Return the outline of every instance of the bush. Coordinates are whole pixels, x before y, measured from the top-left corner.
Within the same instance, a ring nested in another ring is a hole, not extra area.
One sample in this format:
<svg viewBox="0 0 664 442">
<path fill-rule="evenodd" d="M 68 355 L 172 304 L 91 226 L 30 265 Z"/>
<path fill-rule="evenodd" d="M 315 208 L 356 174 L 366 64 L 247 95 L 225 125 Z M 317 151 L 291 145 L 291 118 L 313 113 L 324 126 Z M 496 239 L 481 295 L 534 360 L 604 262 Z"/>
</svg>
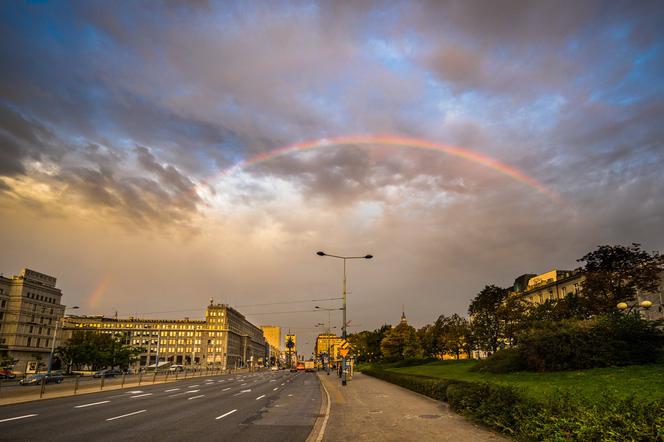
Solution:
<svg viewBox="0 0 664 442">
<path fill-rule="evenodd" d="M 633 398 L 617 400 L 607 395 L 600 403 L 589 405 L 574 399 L 566 394 L 560 394 L 543 404 L 526 397 L 518 390 L 508 386 L 455 380 L 438 379 L 425 376 L 397 373 L 374 367 L 362 371 L 368 375 L 373 376 L 439 400 L 446 400 L 452 409 L 474 420 L 521 440 L 536 441 L 566 441 L 570 440 L 589 441 L 664 441 L 664 400 L 646 402 L 638 401 Z"/>
<path fill-rule="evenodd" d="M 480 361 L 470 369 L 471 371 L 497 373 L 503 373 L 526 370 L 528 368 L 523 356 L 517 348 L 506 348 L 495 353 L 490 357 Z"/>
<path fill-rule="evenodd" d="M 661 358 L 664 347 L 664 334 L 653 321 L 642 320 L 637 314 L 612 314 L 588 320 L 538 321 L 519 334 L 516 347 L 499 351 L 475 366 L 473 370 L 500 373 L 523 370 L 540 371 L 554 371 L 640 364 L 656 362 Z"/>
</svg>

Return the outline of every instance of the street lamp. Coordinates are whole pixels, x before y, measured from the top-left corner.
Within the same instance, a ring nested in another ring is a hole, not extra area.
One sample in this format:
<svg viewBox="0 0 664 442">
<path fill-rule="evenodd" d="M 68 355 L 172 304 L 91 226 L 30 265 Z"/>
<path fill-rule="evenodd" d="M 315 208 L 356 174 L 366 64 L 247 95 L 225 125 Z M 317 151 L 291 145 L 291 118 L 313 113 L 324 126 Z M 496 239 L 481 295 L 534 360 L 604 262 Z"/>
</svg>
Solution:
<svg viewBox="0 0 664 442">
<path fill-rule="evenodd" d="M 653 304 L 652 302 L 648 300 L 644 300 L 637 304 L 628 305 L 626 302 L 621 302 L 617 304 L 617 308 L 622 311 L 628 310 L 628 313 L 632 311 L 635 307 L 638 311 L 639 308 L 645 310 L 647 310 L 651 308 Z"/>
<path fill-rule="evenodd" d="M 67 310 L 72 310 L 80 308 L 77 306 L 73 306 L 69 308 L 65 308 L 63 312 L 63 318 L 58 318 L 56 321 L 51 349 L 49 356 L 47 370 L 47 375 L 51 375 L 53 356 L 54 356 L 55 344 L 57 337 L 58 326 L 60 322 L 60 320 L 64 318 L 64 312 Z"/>
<path fill-rule="evenodd" d="M 372 259 L 373 255 L 369 254 L 362 256 L 339 256 L 326 253 L 322 251 L 318 251 L 316 254 L 322 257 L 329 257 L 343 260 L 343 283 L 342 306 L 343 313 L 342 332 L 342 338 L 345 340 L 347 336 L 346 329 L 346 315 L 347 311 L 346 302 L 346 297 L 347 293 L 346 286 L 346 261 L 350 259 Z M 346 357 L 342 355 L 342 385 L 346 386 Z"/>
</svg>

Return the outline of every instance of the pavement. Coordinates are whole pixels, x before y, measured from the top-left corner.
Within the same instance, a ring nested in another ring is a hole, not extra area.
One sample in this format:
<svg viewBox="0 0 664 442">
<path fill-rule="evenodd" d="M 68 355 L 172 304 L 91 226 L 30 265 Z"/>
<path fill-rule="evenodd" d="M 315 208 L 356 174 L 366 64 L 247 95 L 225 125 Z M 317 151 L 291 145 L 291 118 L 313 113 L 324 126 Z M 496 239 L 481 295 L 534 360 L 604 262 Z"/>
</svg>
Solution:
<svg viewBox="0 0 664 442">
<path fill-rule="evenodd" d="M 446 404 L 378 379 L 358 373 L 342 387 L 339 378 L 333 374 L 327 375 L 320 371 L 318 375 L 325 390 L 324 395 L 330 397 L 330 410 L 329 419 L 322 425 L 316 424 L 318 437 L 309 439 L 319 441 L 407 441 L 451 441 L 460 442 L 502 441 L 509 440 L 490 430 L 472 423 L 454 412 Z M 324 426 L 324 433 L 321 437 L 320 426 Z"/>
<path fill-rule="evenodd" d="M 202 441 L 213 440 L 258 441 L 306 441 L 317 418 L 321 404 L 320 384 L 316 375 L 311 373 L 279 371 L 265 371 L 254 373 L 236 374 L 198 378 L 170 384 L 158 384 L 138 387 L 134 389 L 109 391 L 0 406 L 0 440 L 23 441 L 43 440 L 54 441 L 170 441 L 191 440 Z"/>
</svg>

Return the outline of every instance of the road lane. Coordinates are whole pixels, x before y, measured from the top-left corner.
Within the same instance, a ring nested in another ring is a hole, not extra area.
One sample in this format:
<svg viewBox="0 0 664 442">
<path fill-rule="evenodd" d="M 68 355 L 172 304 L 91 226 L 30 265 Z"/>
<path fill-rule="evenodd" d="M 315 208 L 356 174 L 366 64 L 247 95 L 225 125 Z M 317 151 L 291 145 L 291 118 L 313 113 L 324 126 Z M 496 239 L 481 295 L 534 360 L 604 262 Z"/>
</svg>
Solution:
<svg viewBox="0 0 664 442">
<path fill-rule="evenodd" d="M 320 405 L 320 395 L 317 378 L 310 374 L 279 371 L 215 377 L 206 382 L 180 385 L 176 391 L 162 384 L 125 392 L 120 396 L 117 391 L 89 394 L 84 397 L 69 397 L 0 407 L 0 435 L 12 440 L 35 440 L 46 439 L 55 441 L 102 440 L 179 440 L 193 438 L 197 440 L 219 440 L 219 430 L 225 435 L 236 434 L 240 440 L 259 440 L 269 434 L 269 440 L 304 440 L 311 429 Z M 273 431 L 266 431 L 265 417 L 275 410 L 282 414 L 290 409 L 300 417 L 283 426 L 284 420 L 273 422 Z M 29 425 L 21 424 L 19 419 L 3 422 L 2 419 L 9 419 L 33 414 Z M 200 390 L 193 397 L 189 394 L 171 398 L 170 391 L 190 392 L 196 389 Z M 239 386 L 249 382 L 252 391 L 236 398 L 232 395 L 247 388 Z M 274 390 L 272 381 L 287 383 L 288 387 Z M 301 403 L 292 400 L 307 394 L 307 401 Z"/>
</svg>

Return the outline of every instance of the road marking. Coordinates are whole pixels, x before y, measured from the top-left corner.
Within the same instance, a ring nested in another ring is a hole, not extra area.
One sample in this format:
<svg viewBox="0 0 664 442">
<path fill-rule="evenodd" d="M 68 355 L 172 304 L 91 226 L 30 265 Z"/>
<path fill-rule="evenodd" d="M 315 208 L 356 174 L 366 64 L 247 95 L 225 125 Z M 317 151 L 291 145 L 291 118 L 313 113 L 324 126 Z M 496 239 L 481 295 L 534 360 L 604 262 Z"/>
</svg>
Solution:
<svg viewBox="0 0 664 442">
<path fill-rule="evenodd" d="M 330 408 L 331 402 L 330 397 L 328 391 L 325 386 L 324 383 L 320 382 L 326 394 L 327 401 L 327 405 L 325 415 L 320 431 L 317 438 L 316 437 L 316 442 L 322 442 L 324 435 L 329 416 L 330 416 Z"/>
<path fill-rule="evenodd" d="M 135 390 L 137 391 L 128 391 L 127 394 L 139 394 L 144 392 L 140 390 Z"/>
<path fill-rule="evenodd" d="M 278 387 L 276 387 L 272 390 L 274 391 L 278 390 Z"/>
<path fill-rule="evenodd" d="M 248 384 L 246 383 L 244 383 L 239 386 L 244 386 Z"/>
<path fill-rule="evenodd" d="M 217 383 L 220 383 L 224 381 L 223 378 L 222 380 L 218 380 Z"/>
<path fill-rule="evenodd" d="M 284 386 L 285 384 L 286 383 L 281 383 L 281 386 Z"/>
<path fill-rule="evenodd" d="M 221 391 L 226 391 L 231 389 L 231 387 L 229 387 L 224 389 Z"/>
<path fill-rule="evenodd" d="M 92 403 L 81 405 L 76 406 L 73 408 L 84 408 L 86 407 L 98 405 L 111 402 L 108 400 L 104 401 L 103 401 Z"/>
<path fill-rule="evenodd" d="M 233 410 L 222 415 L 215 418 L 217 420 L 221 419 L 227 416 L 236 412 L 238 410 L 236 409 Z"/>
<path fill-rule="evenodd" d="M 0 420 L 0 423 L 3 422 L 11 421 L 21 419 L 33 417 L 39 415 L 37 414 L 31 414 L 27 415 L 4 419 Z"/>
<path fill-rule="evenodd" d="M 152 393 L 144 393 L 146 394 L 142 394 L 134 396 L 130 396 L 130 398 L 138 398 L 148 396 L 154 394 Z"/>
<path fill-rule="evenodd" d="M 199 392 L 201 390 L 197 389 L 195 390 L 189 390 L 185 392 L 184 393 L 186 394 Z"/>
<path fill-rule="evenodd" d="M 194 385 L 191 385 L 186 388 L 193 388 L 201 386 L 198 384 Z"/>
<path fill-rule="evenodd" d="M 259 400 L 265 397 L 267 395 L 263 394 L 265 395 L 262 395 L 256 398 L 256 400 Z"/>
<path fill-rule="evenodd" d="M 198 398 L 206 396 L 204 394 L 202 395 L 194 396 L 187 399 L 190 400 L 196 399 Z"/>
<path fill-rule="evenodd" d="M 106 421 L 110 421 L 134 415 L 142 413 L 148 411 L 144 409 L 145 410 L 141 410 L 134 412 L 118 416 L 106 419 Z"/>
<path fill-rule="evenodd" d="M 276 380 L 275 379 L 271 379 L 271 380 L 268 381 L 270 382 L 276 382 Z"/>
<path fill-rule="evenodd" d="M 164 392 L 170 392 L 179 390 L 179 388 L 174 388 L 170 389 L 164 390 Z"/>
<path fill-rule="evenodd" d="M 292 397 L 293 395 L 292 394 L 288 394 L 288 397 Z"/>
</svg>

